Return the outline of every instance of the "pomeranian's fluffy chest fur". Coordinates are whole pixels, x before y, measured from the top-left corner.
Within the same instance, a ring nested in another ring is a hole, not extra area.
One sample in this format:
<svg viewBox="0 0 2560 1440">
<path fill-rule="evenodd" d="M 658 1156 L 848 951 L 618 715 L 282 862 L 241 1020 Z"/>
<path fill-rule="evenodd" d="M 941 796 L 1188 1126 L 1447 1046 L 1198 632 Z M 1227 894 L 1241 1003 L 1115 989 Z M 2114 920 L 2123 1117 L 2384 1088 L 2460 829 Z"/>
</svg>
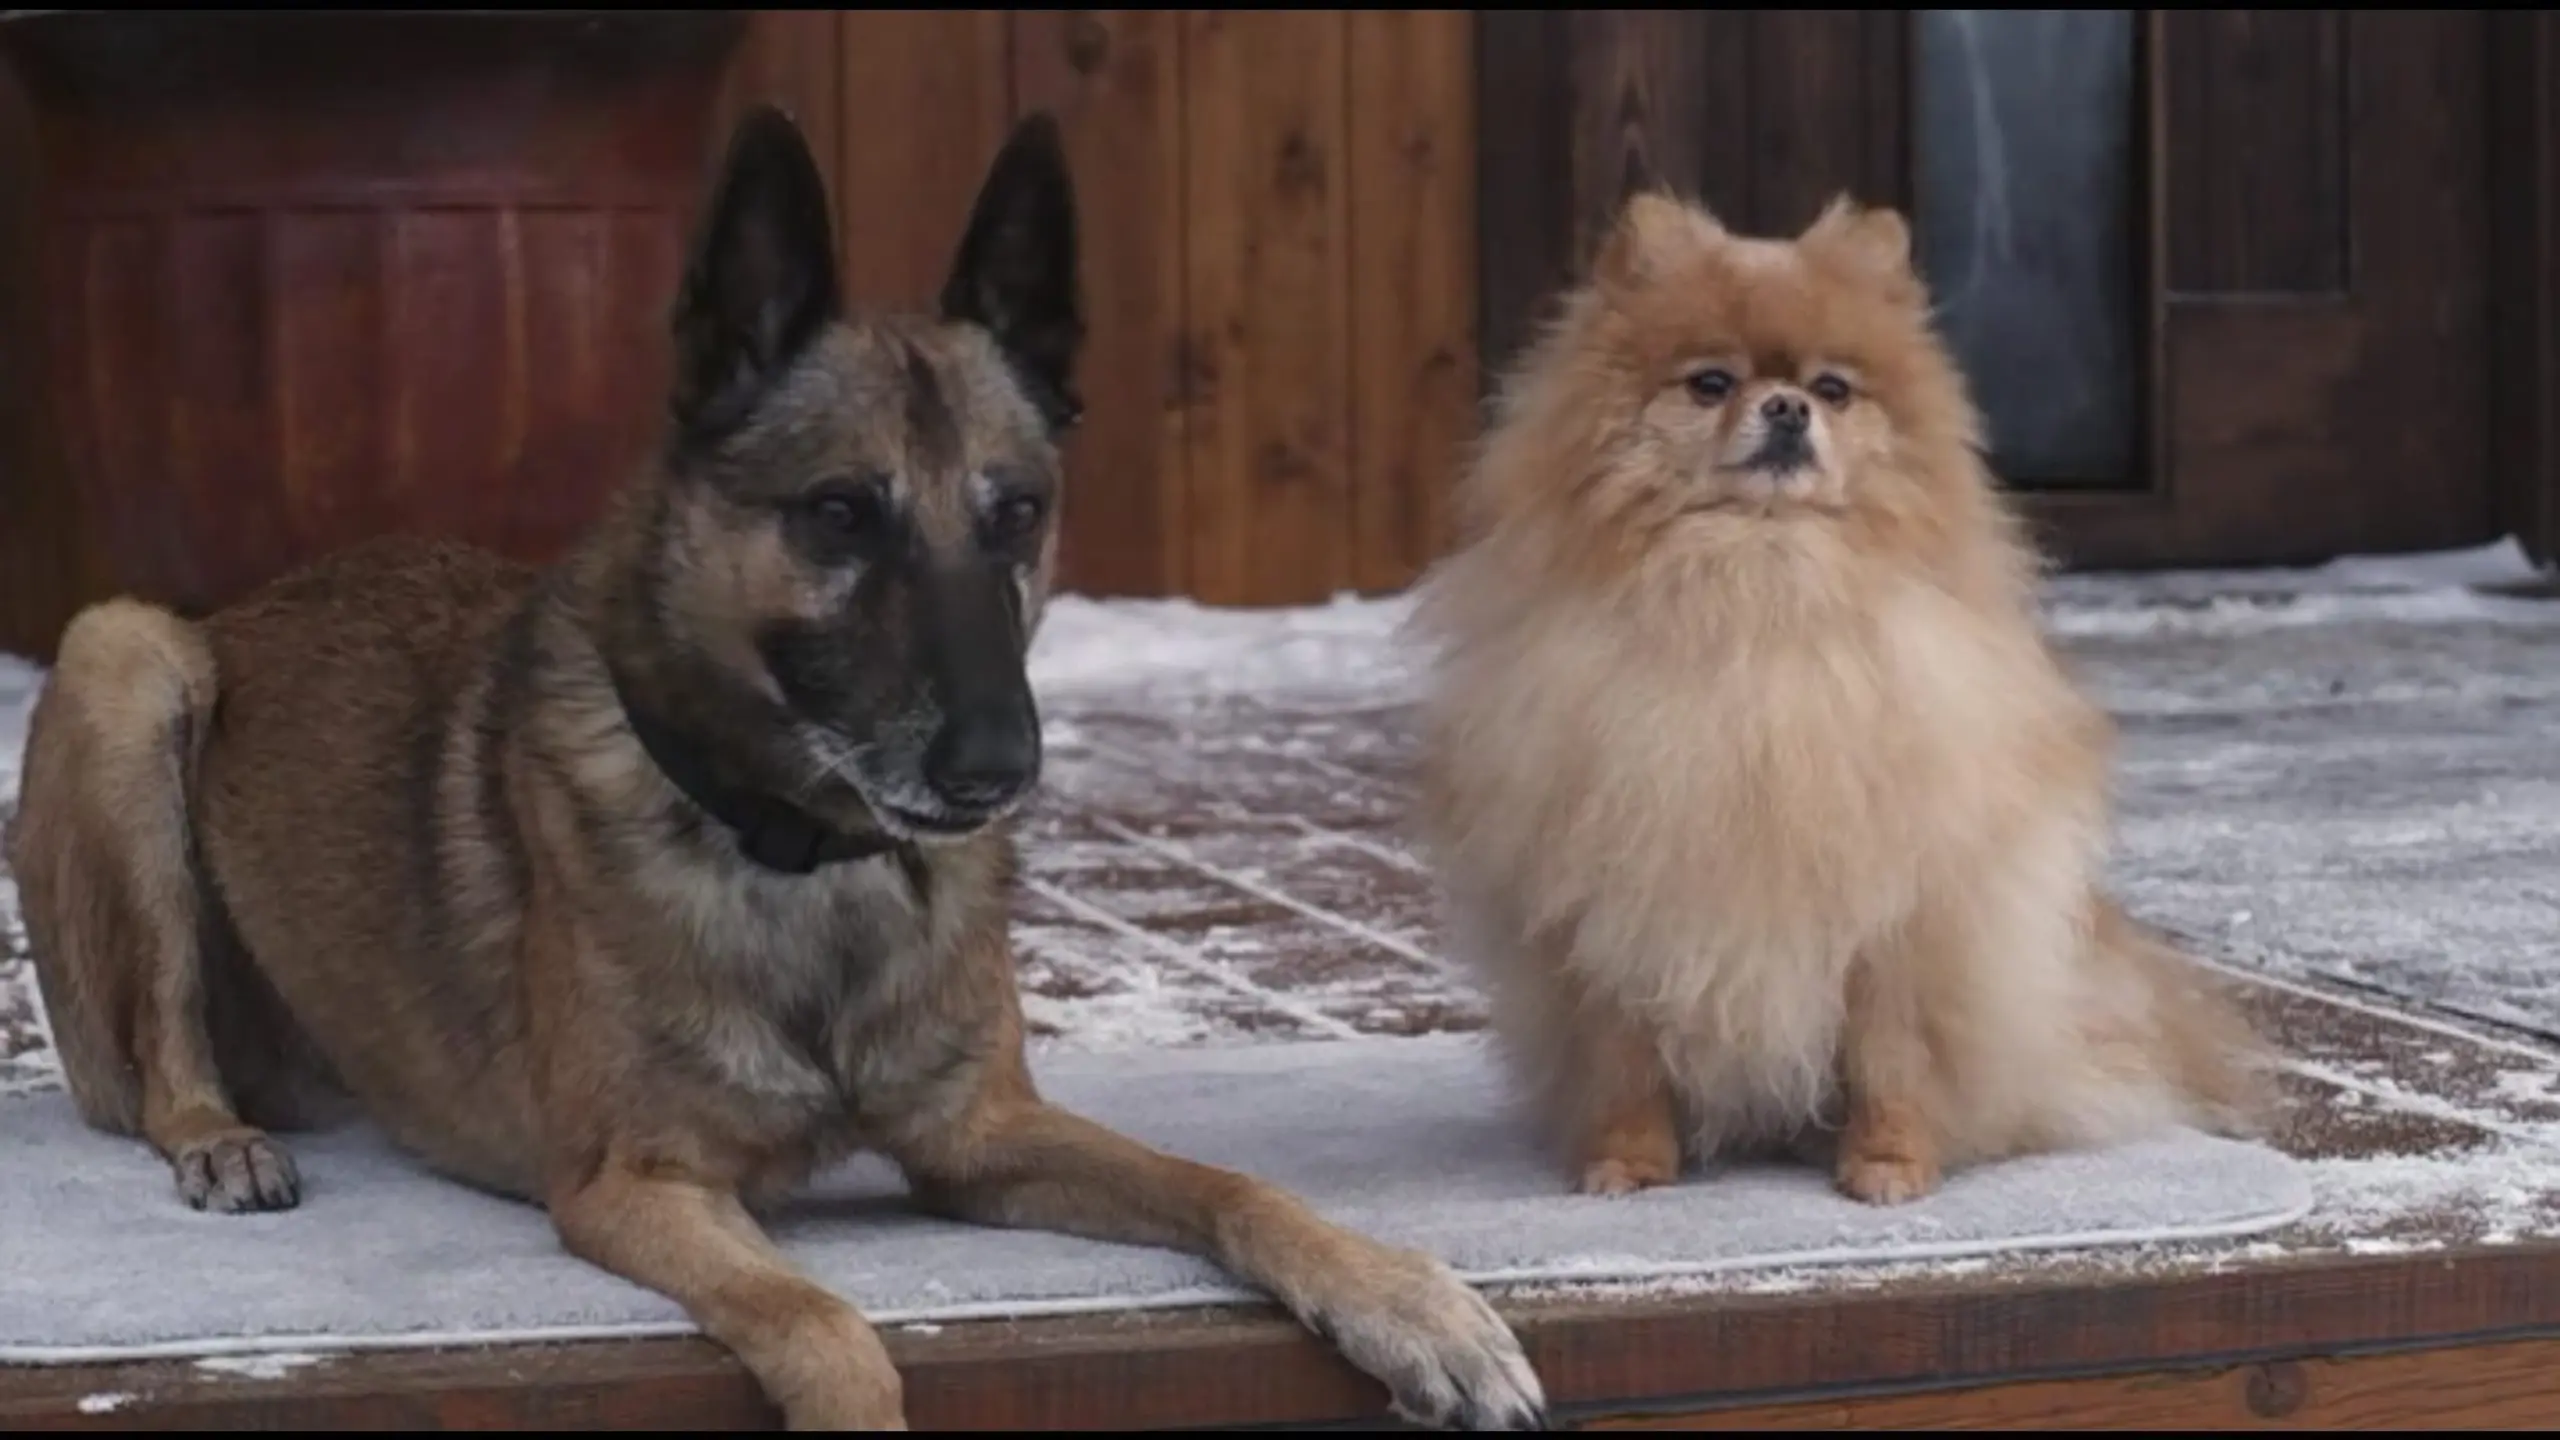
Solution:
<svg viewBox="0 0 2560 1440">
<path fill-rule="evenodd" d="M 1658 1035 L 1691 1103 L 1706 1134 L 1784 1131 L 1825 1108 L 1850 965 L 1905 922 L 1928 886 L 1999 885 L 2022 844 L 2046 861 L 2037 889 L 2084 889 L 2102 837 L 2105 724 L 2065 683 L 2024 611 L 1967 602 L 1917 576 L 1853 574 L 1786 540 L 1663 576 L 1648 590 L 1550 598 L 1453 638 L 1428 714 L 1428 820 L 1468 948 L 1493 969 L 1497 995 L 1522 993 L 1506 969 L 1562 967 L 1579 1003 L 1607 1005 Z M 1444 597 L 1494 578 L 1462 573 L 1490 556 L 1453 560 Z"/>
</svg>

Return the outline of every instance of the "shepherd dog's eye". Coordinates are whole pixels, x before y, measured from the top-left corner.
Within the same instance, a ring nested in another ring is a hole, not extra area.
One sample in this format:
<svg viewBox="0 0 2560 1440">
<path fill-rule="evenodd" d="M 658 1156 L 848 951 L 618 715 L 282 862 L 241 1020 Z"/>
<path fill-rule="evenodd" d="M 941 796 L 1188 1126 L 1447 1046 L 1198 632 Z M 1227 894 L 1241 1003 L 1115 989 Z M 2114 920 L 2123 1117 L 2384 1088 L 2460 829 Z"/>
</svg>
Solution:
<svg viewBox="0 0 2560 1440">
<path fill-rule="evenodd" d="M 1046 516 L 1047 508 L 1043 500 L 1037 495 L 1018 493 L 1003 498 L 994 506 L 990 516 L 990 529 L 996 539 L 1006 541 L 1016 541 L 1027 538 L 1037 531 Z"/>
<path fill-rule="evenodd" d="M 886 475 L 866 473 L 827 479 L 782 502 L 786 527 L 794 542 L 815 563 L 830 565 L 858 559 L 875 559 L 891 542 L 900 520 Z"/>
<path fill-rule="evenodd" d="M 886 527 L 888 516 L 887 500 L 877 483 L 850 480 L 826 483 L 806 495 L 803 503 L 806 513 L 818 528 L 834 538 L 857 540 L 873 536 Z"/>
</svg>

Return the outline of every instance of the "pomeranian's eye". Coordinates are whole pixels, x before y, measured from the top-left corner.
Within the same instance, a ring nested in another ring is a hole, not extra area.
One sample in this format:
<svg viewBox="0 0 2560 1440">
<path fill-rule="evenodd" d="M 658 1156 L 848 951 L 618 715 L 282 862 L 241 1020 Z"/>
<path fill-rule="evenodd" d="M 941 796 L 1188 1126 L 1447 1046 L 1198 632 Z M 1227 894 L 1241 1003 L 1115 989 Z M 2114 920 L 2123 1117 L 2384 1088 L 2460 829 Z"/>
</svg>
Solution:
<svg viewBox="0 0 2560 1440">
<path fill-rule="evenodd" d="M 1710 368 L 1687 376 L 1686 385 L 1693 397 L 1703 404 L 1720 404 L 1731 396 L 1737 385 L 1736 379 L 1730 372 L 1720 368 Z"/>
<path fill-rule="evenodd" d="M 1815 378 L 1810 387 L 1813 394 L 1824 402 L 1836 408 L 1846 406 L 1854 396 L 1853 387 L 1841 376 L 1831 373 L 1823 373 Z"/>
</svg>

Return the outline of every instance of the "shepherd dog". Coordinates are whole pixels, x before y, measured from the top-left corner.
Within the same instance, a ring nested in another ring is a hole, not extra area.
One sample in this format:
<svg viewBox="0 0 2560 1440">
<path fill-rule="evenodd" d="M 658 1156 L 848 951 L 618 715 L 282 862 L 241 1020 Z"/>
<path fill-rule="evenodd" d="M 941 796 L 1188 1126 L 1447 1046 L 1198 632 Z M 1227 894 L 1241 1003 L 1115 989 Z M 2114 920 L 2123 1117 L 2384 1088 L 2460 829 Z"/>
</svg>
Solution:
<svg viewBox="0 0 2560 1440">
<path fill-rule="evenodd" d="M 2113 728 L 2057 662 L 2038 621 L 2040 559 L 1992 480 L 1966 379 L 1937 334 L 1902 216 L 1840 198 L 1792 238 L 1738 236 L 1696 202 L 1649 188 L 1619 210 L 1589 268 L 1505 382 L 1462 486 L 1460 544 L 1423 583 L 1411 623 L 1431 666 L 1423 702 L 1420 831 L 1451 913 L 1452 939 L 1484 976 L 1503 1054 L 1577 1190 L 1610 1195 L 1661 1185 L 1721 1157 L 1829 1159 L 1842 1192 L 1881 1205 L 1928 1195 L 1951 1168 L 2039 1150 L 2106 1143 L 2173 1123 L 2252 1134 L 2270 1095 L 2261 1043 L 2205 972 L 2103 894 Z"/>
<path fill-rule="evenodd" d="M 793 1428 L 905 1428 L 901 1381 L 871 1323 L 784 1258 L 756 1218 L 818 1169 L 857 1150 L 886 1155 L 932 1214 L 1198 1252 L 1264 1290 L 1383 1384 L 1398 1412 L 1431 1425 L 1540 1428 L 1543 1393 L 1508 1324 L 1440 1261 L 1337 1228 L 1273 1185 L 1165 1155 L 1043 1102 L 1029 1073 L 1007 923 L 1015 857 L 1007 825 L 1041 773 L 1041 730 L 1024 662 L 1054 572 L 1063 436 L 1081 412 L 1072 370 L 1082 339 L 1074 194 L 1056 122 L 1025 118 L 992 161 L 934 311 L 857 317 L 842 302 L 825 184 L 796 125 L 764 107 L 735 126 L 690 244 L 673 309 L 672 393 L 653 452 L 565 557 L 536 570 L 451 542 L 389 537 L 337 552 L 200 619 L 124 597 L 75 615 L 34 715 L 11 853 L 44 998 L 74 1102 L 89 1125 L 144 1138 L 170 1165 L 185 1203 L 225 1213 L 292 1208 L 304 1182 L 276 1136 L 343 1099 L 436 1173 L 544 1206 L 566 1251 L 671 1298 L 742 1361 Z"/>
</svg>

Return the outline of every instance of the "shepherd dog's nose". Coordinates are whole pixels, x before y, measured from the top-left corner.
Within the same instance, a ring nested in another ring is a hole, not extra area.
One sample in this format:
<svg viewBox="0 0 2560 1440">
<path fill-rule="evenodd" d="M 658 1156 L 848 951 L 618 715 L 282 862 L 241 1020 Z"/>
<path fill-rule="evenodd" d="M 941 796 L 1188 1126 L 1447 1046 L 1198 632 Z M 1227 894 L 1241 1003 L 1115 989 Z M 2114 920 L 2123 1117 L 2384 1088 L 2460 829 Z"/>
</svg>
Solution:
<svg viewBox="0 0 2560 1440">
<path fill-rule="evenodd" d="M 1042 754 L 1037 716 L 1026 708 L 1002 707 L 955 717 L 944 725 L 929 745 L 923 763 L 925 780 L 936 796 L 955 808 L 973 811 L 993 810 L 1017 798 L 1036 779 Z"/>
</svg>

